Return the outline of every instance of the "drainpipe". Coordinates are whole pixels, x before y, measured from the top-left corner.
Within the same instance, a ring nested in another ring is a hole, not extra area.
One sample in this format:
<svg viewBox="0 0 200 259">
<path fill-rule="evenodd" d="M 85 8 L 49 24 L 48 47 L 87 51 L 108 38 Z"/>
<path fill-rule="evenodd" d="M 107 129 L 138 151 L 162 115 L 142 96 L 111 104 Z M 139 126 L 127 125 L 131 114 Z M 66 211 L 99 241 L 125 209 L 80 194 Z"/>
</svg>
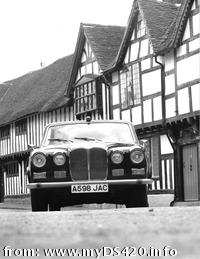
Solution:
<svg viewBox="0 0 200 259">
<path fill-rule="evenodd" d="M 157 58 L 159 57 L 157 56 L 155 56 L 155 62 L 160 65 L 161 69 L 161 91 L 162 107 L 162 125 L 164 129 L 165 131 L 166 129 L 166 112 L 165 97 L 165 67 L 163 63 L 159 62 Z"/>
</svg>

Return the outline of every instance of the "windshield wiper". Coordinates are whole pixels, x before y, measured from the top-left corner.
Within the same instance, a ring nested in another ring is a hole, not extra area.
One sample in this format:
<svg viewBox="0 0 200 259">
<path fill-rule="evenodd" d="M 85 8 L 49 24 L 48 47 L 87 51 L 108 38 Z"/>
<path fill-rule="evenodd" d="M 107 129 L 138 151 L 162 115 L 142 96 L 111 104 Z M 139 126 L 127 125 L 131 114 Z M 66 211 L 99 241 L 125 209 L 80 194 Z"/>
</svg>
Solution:
<svg viewBox="0 0 200 259">
<path fill-rule="evenodd" d="M 102 141 L 102 140 L 95 138 L 81 137 L 75 137 L 74 139 L 80 140 L 91 141 Z"/>
<path fill-rule="evenodd" d="M 65 139 L 57 138 L 50 138 L 47 140 L 52 141 L 65 142 L 71 142 L 74 143 L 72 142 L 74 141 Z"/>
</svg>

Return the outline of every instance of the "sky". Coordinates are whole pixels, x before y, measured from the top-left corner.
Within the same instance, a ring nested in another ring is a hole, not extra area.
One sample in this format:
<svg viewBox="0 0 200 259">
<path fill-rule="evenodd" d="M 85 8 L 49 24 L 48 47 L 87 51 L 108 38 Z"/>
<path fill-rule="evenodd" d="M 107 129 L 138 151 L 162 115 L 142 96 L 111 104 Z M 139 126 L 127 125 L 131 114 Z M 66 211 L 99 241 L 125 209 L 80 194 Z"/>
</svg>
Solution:
<svg viewBox="0 0 200 259">
<path fill-rule="evenodd" d="M 86 23 L 93 23 L 109 25 L 119 25 L 126 26 L 131 9 L 133 0 L 0 0 L 0 82 L 4 82 L 18 77 L 22 75 L 41 68 L 41 61 L 44 67 L 58 59 L 73 53 L 75 48 L 79 27 L 81 22 Z"/>
</svg>

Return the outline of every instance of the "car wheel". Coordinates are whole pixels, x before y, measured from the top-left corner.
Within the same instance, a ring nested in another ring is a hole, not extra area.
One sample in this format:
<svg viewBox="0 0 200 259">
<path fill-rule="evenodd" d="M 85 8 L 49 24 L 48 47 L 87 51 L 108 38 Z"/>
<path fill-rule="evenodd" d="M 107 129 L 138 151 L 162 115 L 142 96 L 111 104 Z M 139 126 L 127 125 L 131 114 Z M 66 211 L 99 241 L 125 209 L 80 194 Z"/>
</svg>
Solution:
<svg viewBox="0 0 200 259">
<path fill-rule="evenodd" d="M 31 203 L 32 211 L 47 211 L 48 209 L 48 204 L 47 195 L 45 191 L 44 190 L 40 190 L 34 189 L 35 190 L 31 190 Z"/>
<path fill-rule="evenodd" d="M 132 193 L 131 197 L 132 197 L 131 199 L 127 200 L 125 204 L 126 206 L 126 208 L 141 207 L 147 207 L 149 206 L 148 203 L 147 189 L 146 185 L 140 185 L 142 186 L 137 186 Z"/>
</svg>

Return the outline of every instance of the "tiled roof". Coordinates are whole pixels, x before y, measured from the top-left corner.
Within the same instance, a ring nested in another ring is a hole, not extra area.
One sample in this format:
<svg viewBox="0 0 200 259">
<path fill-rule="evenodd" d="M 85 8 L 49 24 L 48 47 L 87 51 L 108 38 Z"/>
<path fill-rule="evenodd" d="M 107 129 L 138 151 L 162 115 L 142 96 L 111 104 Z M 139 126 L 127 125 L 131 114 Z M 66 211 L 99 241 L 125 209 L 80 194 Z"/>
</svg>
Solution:
<svg viewBox="0 0 200 259">
<path fill-rule="evenodd" d="M 163 51 L 174 47 L 175 41 L 178 31 L 181 20 L 183 14 L 184 8 L 183 8 L 185 0 L 182 1 L 182 4 L 175 4 L 174 1 L 170 1 L 146 0 L 138 0 L 138 4 L 140 12 L 146 24 L 148 31 L 153 47 L 154 53 L 159 53 Z"/>
<path fill-rule="evenodd" d="M 125 27 L 117 26 L 111 26 L 92 24 L 82 24 L 87 39 L 89 42 L 100 67 L 102 71 L 103 71 L 109 67 L 114 61 L 117 55 L 125 31 Z"/>
<path fill-rule="evenodd" d="M 136 19 L 139 11 L 141 15 L 143 20 L 146 25 L 148 35 L 153 47 L 154 54 L 162 54 L 168 51 L 173 48 L 177 47 L 181 39 L 188 14 L 191 5 L 194 0 L 134 0 L 133 4 L 126 29 L 115 64 L 116 65 L 123 61 L 127 47 L 127 44 L 131 38 L 131 34 L 136 23 Z M 113 65 L 110 69 L 114 67 Z"/>
<path fill-rule="evenodd" d="M 40 70 L 29 73 L 23 76 L 13 80 L 0 84 L 0 125 L 2 125 L 12 121 L 23 117 L 29 114 L 51 110 L 57 108 L 66 104 L 67 100 L 64 96 L 64 92 L 68 83 L 72 63 L 72 59 L 73 55 L 71 55 L 58 60 L 52 64 Z"/>
<path fill-rule="evenodd" d="M 75 50 L 72 71 L 70 78 L 69 87 L 66 91 L 66 95 L 70 97 L 72 87 L 75 82 L 78 69 L 80 62 L 85 41 L 87 39 L 92 49 L 93 53 L 96 58 L 101 70 L 103 71 L 110 67 L 115 62 L 124 33 L 126 28 L 119 26 L 113 26 L 93 24 L 83 24 L 81 23 L 78 37 Z"/>
</svg>

